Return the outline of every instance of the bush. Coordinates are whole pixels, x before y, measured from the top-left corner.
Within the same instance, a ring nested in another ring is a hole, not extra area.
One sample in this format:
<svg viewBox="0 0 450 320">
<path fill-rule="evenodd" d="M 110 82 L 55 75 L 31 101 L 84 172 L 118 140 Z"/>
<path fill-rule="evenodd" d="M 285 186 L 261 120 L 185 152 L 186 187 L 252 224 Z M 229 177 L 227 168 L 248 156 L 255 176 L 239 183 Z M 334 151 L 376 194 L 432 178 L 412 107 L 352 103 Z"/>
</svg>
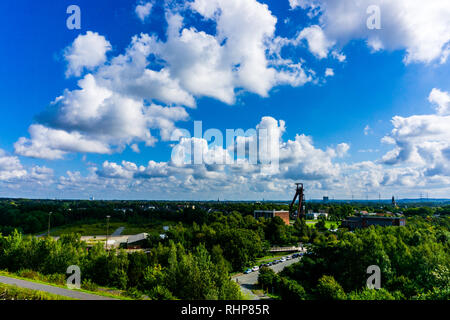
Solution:
<svg viewBox="0 0 450 320">
<path fill-rule="evenodd" d="M 330 300 L 341 300 L 346 299 L 346 295 L 341 285 L 335 280 L 333 276 L 324 275 L 319 279 L 318 284 L 316 288 L 316 294 L 319 299 Z"/>
<path fill-rule="evenodd" d="M 134 299 L 142 299 L 143 294 L 136 288 L 134 287 L 130 288 L 128 288 L 125 294 L 127 294 L 125 295 Z"/>
<path fill-rule="evenodd" d="M 39 273 L 35 271 L 27 269 L 23 269 L 25 270 L 20 270 L 17 272 L 17 276 L 24 278 L 30 279 L 33 280 L 38 280 L 42 281 Z"/>
<path fill-rule="evenodd" d="M 367 288 L 361 291 L 354 291 L 348 294 L 348 295 L 347 299 L 352 300 L 393 300 L 400 299 L 402 295 L 398 292 L 393 295 L 391 293 L 384 289 L 374 290 L 376 289 L 367 289 Z"/>
<path fill-rule="evenodd" d="M 38 281 L 50 283 L 60 285 L 64 285 L 66 284 L 66 280 L 65 275 L 61 274 L 55 274 L 45 275 L 40 273 L 33 270 L 25 269 L 21 270 L 20 270 L 15 274 L 20 277 Z"/>
<path fill-rule="evenodd" d="M 82 281 L 81 288 L 89 291 L 93 291 L 94 292 L 98 290 L 98 285 L 93 282 L 89 279 L 86 279 Z"/>
<path fill-rule="evenodd" d="M 271 269 L 267 267 L 262 267 L 260 270 L 258 277 L 258 284 L 264 289 L 270 289 L 278 281 L 277 278 L 278 277 L 275 272 Z"/>
<path fill-rule="evenodd" d="M 306 293 L 304 289 L 300 284 L 293 280 L 286 278 L 279 278 L 279 289 L 282 300 L 305 300 L 307 296 L 306 297 Z"/>
</svg>

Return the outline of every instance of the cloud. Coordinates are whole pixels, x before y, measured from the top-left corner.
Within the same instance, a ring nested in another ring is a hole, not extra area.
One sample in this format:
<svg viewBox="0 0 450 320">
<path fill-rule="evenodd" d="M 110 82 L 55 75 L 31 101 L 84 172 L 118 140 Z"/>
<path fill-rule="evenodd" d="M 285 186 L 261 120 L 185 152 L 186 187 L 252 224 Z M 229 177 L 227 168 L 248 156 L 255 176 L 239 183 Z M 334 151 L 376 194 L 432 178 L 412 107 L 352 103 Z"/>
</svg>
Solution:
<svg viewBox="0 0 450 320">
<path fill-rule="evenodd" d="M 30 139 L 23 137 L 14 144 L 16 153 L 24 156 L 48 159 L 60 159 L 68 153 L 73 152 L 108 154 L 120 151 L 128 144 L 133 144 L 134 141 L 143 141 L 147 146 L 151 146 L 156 142 L 156 138 L 151 135 L 150 129 L 159 129 L 162 140 L 169 140 L 171 132 L 176 128 L 173 122 L 187 120 L 188 115 L 183 107 L 164 107 L 152 104 L 148 106 L 141 100 L 119 94 L 105 87 L 101 86 L 93 75 L 88 74 L 78 82 L 80 89 L 71 91 L 66 90 L 62 96 L 58 97 L 52 105 L 36 118 L 43 124 L 34 124 L 29 127 Z"/>
<path fill-rule="evenodd" d="M 0 181 L 5 181 L 12 180 L 25 177 L 27 175 L 27 171 L 23 167 L 18 158 L 14 156 L 8 156 L 4 151 L 0 149 Z"/>
<path fill-rule="evenodd" d="M 437 113 L 440 115 L 450 115 L 450 94 L 447 92 L 445 92 L 435 88 L 433 88 L 428 98 L 429 102 L 434 104 L 436 108 Z"/>
<path fill-rule="evenodd" d="M 346 156 L 348 151 L 349 151 L 350 147 L 347 143 L 339 143 L 336 148 L 336 152 L 337 156 L 341 158 Z"/>
<path fill-rule="evenodd" d="M 381 187 L 384 193 L 396 193 L 400 189 L 414 191 L 417 186 L 433 188 L 442 193 L 450 182 L 450 149 L 446 123 L 450 120 L 438 115 L 405 117 L 395 117 L 393 122 L 394 128 L 389 137 L 394 144 L 394 150 L 410 150 L 409 154 L 405 153 L 393 161 L 378 160 L 349 163 L 340 160 L 348 155 L 350 148 L 349 143 L 340 143 L 334 147 L 318 148 L 314 143 L 312 137 L 299 133 L 292 139 L 283 139 L 286 129 L 286 122 L 268 116 L 262 117 L 260 121 L 247 136 L 239 135 L 236 139 L 235 148 L 244 147 L 244 157 L 236 158 L 232 148 L 225 149 L 216 143 L 209 143 L 203 138 L 182 137 L 173 147 L 174 152 L 170 161 L 158 162 L 151 160 L 145 166 L 124 160 L 120 163 L 105 161 L 99 169 L 93 167 L 89 175 L 84 176 L 77 172 L 69 172 L 57 181 L 58 188 L 67 192 L 75 191 L 89 193 L 107 190 L 109 195 L 138 194 L 159 194 L 161 198 L 188 196 L 194 198 L 203 198 L 220 193 L 241 200 L 243 195 L 259 198 L 262 193 L 268 193 L 278 198 L 287 198 L 292 192 L 293 182 L 304 181 L 309 195 L 334 192 L 336 197 L 348 197 L 356 190 L 363 190 L 364 195 L 376 192 L 377 197 Z M 249 144 L 260 138 L 261 130 L 268 130 L 268 146 L 261 152 L 258 148 L 258 157 L 273 160 L 273 154 L 279 154 L 278 170 L 264 170 L 263 162 L 251 163 L 249 156 Z M 425 125 L 427 117 L 442 117 L 442 123 L 435 127 Z M 199 153 L 201 162 L 193 163 L 195 152 Z M 277 152 L 267 152 L 278 147 Z M 364 150 L 371 153 L 375 150 Z"/>
<path fill-rule="evenodd" d="M 391 120 L 394 128 L 389 136 L 394 142 L 396 147 L 385 155 L 383 159 L 385 163 L 394 164 L 402 162 L 409 162 L 419 164 L 431 163 L 439 158 L 442 150 L 448 147 L 450 143 L 450 116 L 428 115 L 416 115 L 409 117 L 404 117 L 396 116 Z"/>
<path fill-rule="evenodd" d="M 143 22 L 150 16 L 151 12 L 153 6 L 151 2 L 146 2 L 145 4 L 142 0 L 139 5 L 136 6 L 135 11 L 135 12 L 139 19 Z"/>
<path fill-rule="evenodd" d="M 31 139 L 29 139 L 22 137 L 14 144 L 15 152 L 20 155 L 29 157 L 54 160 L 57 159 L 62 159 L 65 154 L 69 152 L 84 152 L 106 154 L 112 153 L 111 149 L 106 144 L 99 141 L 92 140 L 75 131 L 71 132 L 60 130 L 51 129 L 38 124 L 36 125 L 31 125 L 29 129 Z"/>
<path fill-rule="evenodd" d="M 300 86 L 313 80 L 315 74 L 313 70 L 305 69 L 303 60 L 286 58 L 281 53 L 282 42 L 275 34 L 277 19 L 266 5 L 254 0 L 243 1 L 237 0 L 196 0 L 185 6 L 166 6 L 167 31 L 165 39 L 143 33 L 133 36 L 130 44 L 123 53 L 108 59 L 106 54 L 111 50 L 111 45 L 103 36 L 91 31 L 77 37 L 65 51 L 65 57 L 68 63 L 66 75 L 80 77 L 77 88 L 71 90 L 67 89 L 48 106 L 36 119 L 38 123 L 29 126 L 30 138 L 22 137 L 15 144 L 16 154 L 47 159 L 60 159 L 72 152 L 88 152 L 106 154 L 121 151 L 140 142 L 144 142 L 146 146 L 154 146 L 158 139 L 151 129 L 159 131 L 160 139 L 166 142 L 176 129 L 176 122 L 185 121 L 190 117 L 183 107 L 196 108 L 196 98 L 210 97 L 228 104 L 235 104 L 237 92 L 250 92 L 266 98 L 275 86 L 283 85 Z M 312 52 L 320 57 L 328 54 L 329 46 L 319 25 L 303 29 L 299 39 L 306 39 Z M 183 17 L 195 13 L 216 29 L 210 33 L 199 30 L 189 24 L 190 20 Z M 142 17 L 151 13 L 151 4 L 140 2 L 136 8 L 136 13 Z"/>
<path fill-rule="evenodd" d="M 168 105 L 183 105 L 189 107 L 195 107 L 195 99 L 191 94 L 181 87 L 180 81 L 172 76 L 169 68 L 163 67 L 158 70 L 153 70 L 149 68 L 151 56 L 157 48 L 156 39 L 146 34 L 132 36 L 130 46 L 126 49 L 125 53 L 112 58 L 110 64 L 106 65 L 99 69 L 95 76 L 97 82 L 113 91 L 132 98 L 136 100 L 141 100 L 161 102 Z"/>
<path fill-rule="evenodd" d="M 407 50 L 404 60 L 406 64 L 414 62 L 429 63 L 433 61 L 445 62 L 449 52 L 450 26 L 448 19 L 450 15 L 450 3 L 446 0 L 435 0 L 424 5 L 422 0 L 401 0 L 395 1 L 373 0 L 357 0 L 339 1 L 317 0 L 289 0 L 291 8 L 301 8 L 308 11 L 310 18 L 318 17 L 327 37 L 344 44 L 353 39 L 365 39 L 367 43 L 374 51 L 383 50 Z M 368 19 L 367 8 L 374 5 L 379 6 L 381 15 L 381 30 L 371 30 L 365 25 Z"/>
<path fill-rule="evenodd" d="M 105 161 L 102 165 L 102 169 L 98 170 L 97 173 L 100 177 L 108 178 L 112 178 L 129 179 L 133 177 L 135 172 L 138 170 L 136 164 L 126 161 L 122 161 L 122 166 L 112 162 Z"/>
<path fill-rule="evenodd" d="M 325 77 L 334 76 L 334 70 L 331 68 L 326 68 L 325 73 Z"/>
<path fill-rule="evenodd" d="M 137 144 L 133 144 L 129 147 L 134 151 L 132 152 L 139 153 L 140 153 L 140 150 L 138 145 Z"/>
<path fill-rule="evenodd" d="M 317 148 L 313 145 L 313 141 L 311 137 L 302 134 L 300 135 L 296 135 L 295 140 L 288 140 L 287 142 L 283 143 L 280 149 L 280 163 L 281 177 L 294 180 L 323 180 L 339 176 L 340 169 L 338 165 L 333 163 L 333 158 L 337 156 L 337 154 L 343 155 L 346 151 L 348 145 L 344 144 L 340 146 L 337 153 L 335 149 L 329 148 L 325 151 Z"/>
<path fill-rule="evenodd" d="M 359 149 L 358 152 L 363 153 L 371 153 L 378 152 L 381 150 L 377 149 Z"/>
<path fill-rule="evenodd" d="M 369 125 L 367 125 L 365 126 L 363 132 L 364 130 L 364 135 L 366 135 L 366 136 L 370 134 L 372 131 L 372 130 Z"/>
<path fill-rule="evenodd" d="M 184 25 L 185 21 L 180 14 L 171 12 L 167 14 L 168 28 L 166 42 L 157 41 L 153 46 L 156 54 L 166 61 L 172 76 L 179 80 L 181 86 L 197 97 L 204 96 L 212 97 L 228 104 L 233 104 L 235 100 L 235 91 L 241 89 L 266 97 L 274 86 L 287 84 L 295 86 L 299 86 L 311 80 L 303 69 L 299 61 L 294 61 L 282 59 L 277 55 L 273 57 L 267 52 L 273 50 L 277 18 L 272 14 L 267 5 L 254 0 L 245 1 L 235 0 L 197 0 L 189 4 L 189 8 L 196 13 L 201 15 L 206 21 L 215 23 L 215 33 L 210 34 Z"/>
<path fill-rule="evenodd" d="M 75 76 L 80 76 L 83 70 L 92 70 L 106 61 L 106 53 L 111 50 L 111 44 L 102 36 L 95 32 L 87 31 L 86 35 L 79 35 L 70 46 L 65 49 L 64 56 L 68 64 L 66 73 L 66 77 Z"/>
<path fill-rule="evenodd" d="M 29 178 L 35 182 L 39 184 L 45 184 L 51 182 L 53 178 L 54 174 L 54 170 L 50 168 L 37 166 L 33 166 L 30 171 L 29 174 Z"/>
<path fill-rule="evenodd" d="M 4 150 L 0 149 L 0 189 L 3 192 L 13 189 L 17 197 L 17 190 L 23 191 L 26 190 L 31 190 L 35 192 L 39 190 L 45 190 L 54 183 L 54 174 L 53 170 L 44 166 L 35 166 L 28 168 L 24 167 L 17 156 L 8 155 Z M 10 196 L 10 193 L 4 193 L 5 196 Z"/>
<path fill-rule="evenodd" d="M 257 152 L 260 160 L 264 158 L 274 161 L 273 154 L 280 154 L 280 171 L 271 171 L 263 170 L 264 162 L 251 163 L 247 152 L 244 158 L 234 158 L 232 149 L 224 149 L 222 145 L 210 144 L 204 138 L 182 138 L 173 148 L 174 152 L 171 160 L 167 162 L 159 162 L 151 161 L 145 166 L 126 161 L 119 163 L 105 161 L 99 169 L 94 169 L 93 174 L 85 177 L 76 172 L 68 172 L 66 177 L 62 177 L 59 182 L 61 188 L 75 188 L 82 185 L 90 185 L 94 188 L 113 188 L 118 190 L 131 189 L 152 188 L 157 185 L 165 191 L 192 192 L 210 192 L 214 190 L 230 190 L 236 189 L 246 190 L 270 190 L 274 192 L 282 190 L 285 186 L 297 179 L 304 179 L 314 183 L 321 180 L 324 185 L 328 179 L 335 179 L 340 174 L 340 166 L 332 160 L 337 157 L 343 157 L 349 149 L 348 143 L 339 144 L 336 148 L 318 149 L 313 145 L 312 138 L 304 135 L 297 135 L 295 140 L 283 141 L 282 137 L 285 130 L 285 122 L 271 117 L 263 117 L 254 129 L 255 136 L 248 136 L 246 141 L 253 137 L 259 139 L 263 131 L 267 130 L 267 147 Z M 200 161 L 195 162 L 194 155 L 197 151 Z M 276 152 L 272 152 L 274 148 L 278 148 Z"/>
<path fill-rule="evenodd" d="M 390 165 L 401 166 L 407 166 L 410 168 L 422 173 L 423 176 L 441 180 L 446 177 L 450 177 L 450 159 L 449 155 L 450 145 L 450 115 L 446 114 L 448 99 L 447 93 L 433 89 L 429 96 L 429 101 L 437 105 L 437 114 L 421 115 L 415 115 L 408 117 L 394 116 L 392 122 L 394 127 L 391 133 L 382 140 L 394 145 L 394 148 L 385 154 L 382 159 L 383 163 Z"/>
<path fill-rule="evenodd" d="M 322 59 L 327 57 L 330 49 L 334 44 L 334 42 L 328 40 L 321 27 L 317 25 L 313 25 L 302 30 L 298 36 L 297 41 L 304 39 L 307 39 L 308 45 L 310 52 L 314 54 L 317 58 Z"/>
</svg>

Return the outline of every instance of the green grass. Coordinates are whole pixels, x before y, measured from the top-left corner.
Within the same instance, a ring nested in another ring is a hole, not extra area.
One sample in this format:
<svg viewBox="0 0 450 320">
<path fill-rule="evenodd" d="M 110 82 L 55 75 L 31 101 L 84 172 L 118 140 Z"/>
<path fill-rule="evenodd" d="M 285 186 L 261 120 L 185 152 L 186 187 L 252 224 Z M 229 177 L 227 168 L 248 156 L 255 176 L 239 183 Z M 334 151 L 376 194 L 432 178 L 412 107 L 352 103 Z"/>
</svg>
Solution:
<svg viewBox="0 0 450 320">
<path fill-rule="evenodd" d="M 0 300 L 77 300 L 66 297 L 53 294 L 37 290 L 34 290 L 26 288 L 21 288 L 15 285 L 12 285 L 0 283 Z"/>
<path fill-rule="evenodd" d="M 260 265 L 262 263 L 266 263 L 271 262 L 277 260 L 282 257 L 286 256 L 287 254 L 286 252 L 279 253 L 263 256 L 265 257 L 260 258 L 256 261 L 256 265 Z"/>
<path fill-rule="evenodd" d="M 291 252 L 282 252 L 274 254 L 263 256 L 265 257 L 258 258 L 255 263 L 250 266 L 247 266 L 242 270 L 243 271 L 230 273 L 230 276 L 234 276 L 243 272 L 248 269 L 250 269 L 254 266 L 258 266 L 263 263 L 266 263 L 271 262 L 277 260 L 282 257 L 283 257 L 293 253 Z"/>
<path fill-rule="evenodd" d="M 267 293 L 266 292 L 266 297 L 267 295 L 270 299 L 275 300 L 281 300 L 281 297 L 278 295 Z"/>
<path fill-rule="evenodd" d="M 61 226 L 53 229 L 50 231 L 51 236 L 60 236 L 63 234 L 78 233 L 83 236 L 96 235 L 106 235 L 107 229 L 106 222 L 102 223 L 98 221 L 97 223 L 87 224 L 79 223 L 68 225 Z M 109 225 L 109 229 L 108 233 L 110 234 L 114 232 L 117 228 L 121 227 L 125 223 L 119 222 L 111 222 Z"/>
<path fill-rule="evenodd" d="M 53 228 L 50 232 L 51 236 L 60 236 L 63 234 L 78 233 L 84 236 L 93 236 L 106 235 L 107 231 L 107 227 L 106 222 L 82 223 L 76 223 Z M 168 225 L 174 225 L 174 222 L 162 221 L 152 222 L 140 224 L 136 224 L 127 222 L 123 222 L 111 221 L 109 224 L 109 230 L 108 232 L 110 236 L 116 229 L 120 227 L 125 227 L 121 235 L 132 235 L 145 232 L 158 231 L 163 232 L 163 226 Z M 37 234 L 43 234 L 41 232 Z"/>
<path fill-rule="evenodd" d="M 335 225 L 333 226 L 338 227 L 340 225 L 340 221 L 325 221 L 325 227 L 329 229 L 331 229 L 332 225 Z M 316 224 L 319 220 L 306 220 L 307 225 L 311 227 Z"/>
</svg>

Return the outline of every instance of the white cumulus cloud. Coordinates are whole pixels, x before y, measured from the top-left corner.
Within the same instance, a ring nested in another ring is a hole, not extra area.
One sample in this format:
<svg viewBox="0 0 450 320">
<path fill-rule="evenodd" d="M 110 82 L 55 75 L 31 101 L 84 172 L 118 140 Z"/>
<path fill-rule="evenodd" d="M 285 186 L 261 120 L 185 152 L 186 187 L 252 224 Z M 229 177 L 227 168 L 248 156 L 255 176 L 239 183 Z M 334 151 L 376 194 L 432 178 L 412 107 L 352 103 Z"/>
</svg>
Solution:
<svg viewBox="0 0 450 320">
<path fill-rule="evenodd" d="M 106 53 L 111 50 L 111 44 L 105 38 L 105 37 L 95 32 L 87 31 L 86 35 L 79 35 L 70 46 L 65 49 L 64 55 L 68 64 L 66 74 L 67 77 L 74 75 L 75 76 L 80 76 L 83 70 L 93 70 L 93 69 L 106 61 Z"/>
<path fill-rule="evenodd" d="M 308 10 L 310 17 L 319 17 L 320 24 L 328 38 L 345 43 L 353 39 L 365 39 L 367 43 L 374 51 L 383 50 L 405 50 L 406 54 L 404 59 L 405 63 L 420 62 L 429 63 L 433 61 L 444 63 L 448 57 L 450 36 L 450 2 L 446 0 L 434 0 L 425 2 L 421 0 L 398 0 L 394 1 L 378 0 L 346 0 L 340 1 L 318 0 L 289 0 L 291 8 L 300 8 Z M 381 28 L 373 30 L 367 27 L 367 21 L 370 16 L 366 10 L 371 6 L 379 6 L 380 13 Z"/>
<path fill-rule="evenodd" d="M 141 1 L 139 5 L 136 6 L 135 11 L 135 12 L 139 19 L 143 22 L 147 19 L 146 18 L 150 16 L 151 12 L 153 6 L 151 2 L 147 2 L 145 3 Z"/>
</svg>

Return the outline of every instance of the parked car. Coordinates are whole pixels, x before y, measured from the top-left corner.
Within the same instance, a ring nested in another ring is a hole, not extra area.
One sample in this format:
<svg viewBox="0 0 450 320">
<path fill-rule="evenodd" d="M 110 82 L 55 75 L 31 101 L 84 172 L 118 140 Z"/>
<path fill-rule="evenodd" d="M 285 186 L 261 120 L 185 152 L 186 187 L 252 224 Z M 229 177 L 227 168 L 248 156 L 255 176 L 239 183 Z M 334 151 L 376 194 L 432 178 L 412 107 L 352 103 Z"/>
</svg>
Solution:
<svg viewBox="0 0 450 320">
<path fill-rule="evenodd" d="M 247 269 L 244 273 L 244 274 L 248 274 L 252 272 L 252 269 Z"/>
<path fill-rule="evenodd" d="M 291 260 L 293 258 L 291 256 L 287 256 L 286 259 L 287 260 Z"/>
<path fill-rule="evenodd" d="M 252 268 L 252 272 L 253 271 L 255 272 L 259 270 L 259 266 L 255 266 Z"/>
<path fill-rule="evenodd" d="M 285 262 L 286 260 L 285 256 L 284 258 L 283 256 L 280 260 L 280 262 Z"/>
</svg>

